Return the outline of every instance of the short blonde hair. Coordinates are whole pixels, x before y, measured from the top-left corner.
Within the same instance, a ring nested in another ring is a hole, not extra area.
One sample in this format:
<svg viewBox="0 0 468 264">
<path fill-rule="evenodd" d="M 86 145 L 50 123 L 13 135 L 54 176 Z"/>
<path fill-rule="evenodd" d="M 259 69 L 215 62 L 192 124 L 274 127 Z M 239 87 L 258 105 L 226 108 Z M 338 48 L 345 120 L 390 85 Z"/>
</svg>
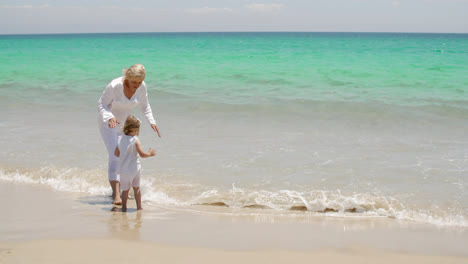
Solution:
<svg viewBox="0 0 468 264">
<path fill-rule="evenodd" d="M 139 129 L 141 123 L 139 119 L 132 115 L 129 115 L 126 120 L 124 126 L 123 131 L 125 135 L 127 135 Z"/>
<path fill-rule="evenodd" d="M 143 81 L 145 78 L 146 74 L 145 67 L 141 64 L 135 64 L 130 67 L 131 68 L 126 69 L 124 68 L 122 72 L 126 80 L 134 80 Z"/>
</svg>

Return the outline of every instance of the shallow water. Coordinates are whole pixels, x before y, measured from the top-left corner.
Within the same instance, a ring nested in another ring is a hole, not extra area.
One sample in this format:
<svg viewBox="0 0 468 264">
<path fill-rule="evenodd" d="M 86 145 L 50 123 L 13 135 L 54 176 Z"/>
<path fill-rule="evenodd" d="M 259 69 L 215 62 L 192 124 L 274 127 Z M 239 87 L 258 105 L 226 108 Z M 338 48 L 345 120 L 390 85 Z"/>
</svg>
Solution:
<svg viewBox="0 0 468 264">
<path fill-rule="evenodd" d="M 468 34 L 281 33 L 157 33 L 151 34 L 101 34 L 0 36 L 0 101 L 6 108 L 0 126 L 6 132 L 0 135 L 2 146 L 0 180 L 48 184 L 59 190 L 103 195 L 110 193 L 106 173 L 106 153 L 98 131 L 96 103 L 108 81 L 119 76 L 122 69 L 134 63 L 144 63 L 148 73 L 146 80 L 151 104 L 163 136 L 161 140 L 145 125 L 140 136 L 144 147 L 157 147 L 157 157 L 143 160 L 143 200 L 156 205 L 189 208 L 204 204 L 206 209 L 216 211 L 219 206 L 230 208 L 234 214 L 307 214 L 398 218 L 444 226 L 466 227 L 468 223 L 468 193 L 467 189 L 468 155 L 468 95 Z"/>
</svg>

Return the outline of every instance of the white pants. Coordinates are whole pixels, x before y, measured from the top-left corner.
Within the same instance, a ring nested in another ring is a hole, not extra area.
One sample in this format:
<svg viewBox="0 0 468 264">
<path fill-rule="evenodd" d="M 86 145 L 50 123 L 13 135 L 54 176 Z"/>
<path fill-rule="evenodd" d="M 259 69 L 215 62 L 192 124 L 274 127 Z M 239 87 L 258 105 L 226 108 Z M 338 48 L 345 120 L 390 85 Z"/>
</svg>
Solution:
<svg viewBox="0 0 468 264">
<path fill-rule="evenodd" d="M 108 152 L 108 159 L 109 157 L 108 166 L 108 177 L 109 181 L 120 181 L 120 175 L 117 173 L 119 158 L 115 156 L 115 150 L 117 146 L 118 136 L 123 135 L 123 133 L 118 125 L 113 128 L 109 128 L 107 123 L 99 123 L 101 135 Z"/>
</svg>

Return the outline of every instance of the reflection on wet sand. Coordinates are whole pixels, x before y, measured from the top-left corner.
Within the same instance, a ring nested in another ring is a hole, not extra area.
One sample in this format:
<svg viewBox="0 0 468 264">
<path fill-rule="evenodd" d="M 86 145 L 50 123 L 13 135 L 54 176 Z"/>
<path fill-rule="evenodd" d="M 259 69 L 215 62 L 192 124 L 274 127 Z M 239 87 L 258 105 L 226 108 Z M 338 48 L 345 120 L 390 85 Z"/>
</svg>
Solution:
<svg viewBox="0 0 468 264">
<path fill-rule="evenodd" d="M 135 214 L 131 211 L 127 213 L 122 213 L 120 208 L 114 206 L 111 210 L 110 219 L 108 222 L 109 231 L 111 236 L 121 239 L 132 240 L 140 240 L 141 237 L 140 230 L 142 226 L 142 211 L 140 210 L 136 211 Z"/>
</svg>

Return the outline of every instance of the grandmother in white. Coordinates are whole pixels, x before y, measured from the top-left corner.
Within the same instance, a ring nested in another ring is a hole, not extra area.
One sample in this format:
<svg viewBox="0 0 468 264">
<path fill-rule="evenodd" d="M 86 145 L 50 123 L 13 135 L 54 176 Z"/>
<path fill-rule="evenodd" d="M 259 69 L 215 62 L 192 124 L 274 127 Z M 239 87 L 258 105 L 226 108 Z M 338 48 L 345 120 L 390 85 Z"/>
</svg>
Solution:
<svg viewBox="0 0 468 264">
<path fill-rule="evenodd" d="M 98 102 L 99 120 L 99 125 L 101 134 L 109 155 L 108 172 L 108 177 L 113 193 L 114 204 L 121 204 L 119 189 L 120 187 L 120 178 L 117 173 L 118 163 L 118 158 L 113 154 L 117 145 L 118 136 L 123 134 L 122 129 L 119 125 L 124 123 L 134 107 L 139 106 L 144 116 L 155 132 L 161 137 L 158 127 L 152 113 L 148 98 L 146 85 L 144 81 L 146 73 L 144 66 L 140 64 L 135 64 L 128 69 L 123 71 L 123 76 L 112 80 L 106 87 L 101 97 Z"/>
</svg>

